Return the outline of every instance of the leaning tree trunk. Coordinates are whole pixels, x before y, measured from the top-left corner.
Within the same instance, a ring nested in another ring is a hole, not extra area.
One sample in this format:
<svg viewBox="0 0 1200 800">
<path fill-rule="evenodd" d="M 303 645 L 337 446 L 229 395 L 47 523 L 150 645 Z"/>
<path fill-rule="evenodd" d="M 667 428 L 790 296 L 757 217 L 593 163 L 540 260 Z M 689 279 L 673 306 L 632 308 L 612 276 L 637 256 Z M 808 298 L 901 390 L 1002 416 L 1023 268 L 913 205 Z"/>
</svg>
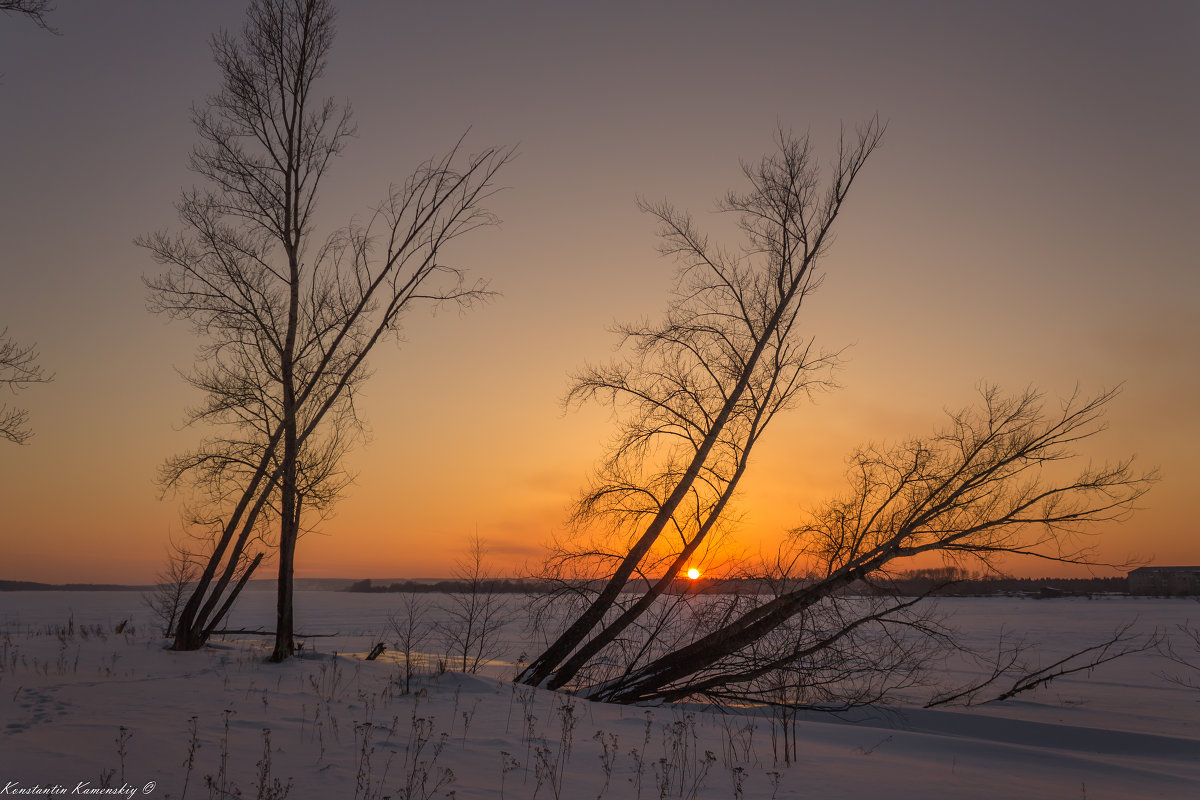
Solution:
<svg viewBox="0 0 1200 800">
<path fill-rule="evenodd" d="M 723 207 L 741 214 L 740 226 L 749 239 L 745 249 L 757 262 L 743 267 L 728 260 L 724 253 L 711 254 L 704 236 L 695 233 L 688 218 L 678 216 L 666 206 L 654 212 L 664 224 L 663 252 L 681 254 L 685 274 L 699 273 L 712 277 L 680 289 L 682 299 L 673 309 L 683 312 L 683 319 L 701 319 L 696 336 L 678 343 L 687 360 L 698 359 L 713 380 L 713 414 L 704 400 L 699 401 L 703 419 L 692 420 L 695 448 L 687 467 L 661 507 L 590 605 L 515 680 L 537 686 L 562 685 L 604 646 L 587 644 L 588 638 L 614 606 L 618 596 L 669 523 L 708 462 L 713 449 L 742 403 L 769 346 L 788 347 L 776 339 L 787 338 L 811 282 L 813 266 L 829 245 L 830 232 L 858 172 L 882 139 L 883 127 L 874 118 L 858 132 L 857 145 L 840 141 L 836 176 L 826 191 L 818 192 L 818 179 L 807 144 L 780 132 L 781 157 L 763 160 L 761 167 L 744 167 L 753 187 L 747 195 L 730 194 Z M 706 346 L 702 333 L 711 329 L 702 319 L 711 313 L 739 321 L 732 339 L 716 328 L 719 342 Z M 620 383 L 606 384 L 603 378 L 598 383 L 615 392 L 627 392 L 647 400 L 647 396 Z M 582 647 L 588 655 L 568 661 Z M 622 629 L 637 617 L 619 619 Z M 610 635 L 601 629 L 599 640 L 608 640 Z M 687 336 L 688 324 L 684 322 L 681 335 Z M 648 402 L 657 404 L 652 391 Z M 726 347 L 736 351 L 727 358 Z"/>
<path fill-rule="evenodd" d="M 817 585 L 781 596 L 750 611 L 734 622 L 629 674 L 585 691 L 582 695 L 592 700 L 629 704 L 659 697 L 670 684 L 704 670 L 764 637 L 788 621 L 805 608 L 813 605 L 869 573 L 874 568 L 865 566 L 846 571 Z"/>
<path fill-rule="evenodd" d="M 203 646 L 207 639 L 205 620 L 232 578 L 243 548 L 271 489 L 271 484 L 259 494 L 258 487 L 266 474 L 281 432 L 281 428 L 271 439 L 253 476 L 227 521 L 208 561 L 180 614 L 172 649 L 179 651 L 196 650 Z M 213 580 L 231 542 L 235 544 L 226 561 L 226 567 L 215 588 L 209 591 Z M 242 533 L 234 540 L 234 532 L 241 523 Z M 243 518 L 251 501 L 256 501 L 252 510 Z"/>
<path fill-rule="evenodd" d="M 742 366 L 736 383 L 724 401 L 683 476 L 641 537 L 623 560 L 600 594 L 560 637 L 528 666 L 515 680 L 532 685 L 560 685 L 566 681 L 557 681 L 556 670 L 584 640 L 610 609 L 642 559 L 651 548 L 694 483 L 729 420 L 740 403 L 759 361 L 777 329 L 790 304 L 800 290 L 814 258 L 819 251 L 817 246 L 803 261 L 763 329 L 756 338 L 754 347 Z"/>
<path fill-rule="evenodd" d="M 639 618 L 667 591 L 718 520 L 732 495 L 745 468 L 750 449 L 749 445 L 745 450 L 736 471 L 695 536 L 681 551 L 668 568 L 662 577 L 645 592 L 642 597 L 580 648 L 556 670 L 546 683 L 547 688 L 558 689 L 571 681 L 590 660 Z"/>
<path fill-rule="evenodd" d="M 260 552 L 256 554 L 239 579 L 210 623 L 205 627 L 204 634 L 206 639 L 220 626 L 228 614 L 237 598 L 263 559 L 264 554 Z"/>
</svg>

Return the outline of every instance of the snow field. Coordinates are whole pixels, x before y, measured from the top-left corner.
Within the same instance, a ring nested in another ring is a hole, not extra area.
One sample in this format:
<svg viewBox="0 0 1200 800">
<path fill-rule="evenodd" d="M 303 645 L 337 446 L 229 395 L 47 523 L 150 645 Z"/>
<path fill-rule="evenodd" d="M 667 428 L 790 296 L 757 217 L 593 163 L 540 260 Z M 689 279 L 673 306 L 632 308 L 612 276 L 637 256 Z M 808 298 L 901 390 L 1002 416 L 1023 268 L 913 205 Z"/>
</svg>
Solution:
<svg viewBox="0 0 1200 800">
<path fill-rule="evenodd" d="M 135 593 L 28 593 L 0 594 L 0 795 L 80 796 L 105 790 L 110 796 L 178 798 L 572 798 L 858 798 L 1179 798 L 1200 797 L 1200 693 L 1167 681 L 1174 665 L 1151 653 L 1130 656 L 1000 704 L 967 708 L 871 707 L 840 715 L 802 713 L 793 728 L 797 756 L 784 763 L 781 724 L 766 709 L 715 709 L 695 704 L 650 708 L 607 706 L 509 683 L 513 661 L 529 644 L 515 615 L 504 635 L 508 657 L 479 675 L 423 675 L 413 693 L 401 694 L 395 660 L 363 661 L 363 655 L 384 633 L 397 596 L 302 592 L 296 596 L 300 630 L 338 635 L 311 639 L 303 656 L 281 665 L 264 664 L 268 639 L 232 636 L 194 654 L 165 651 Z M 1126 598 L 1038 601 L 1002 598 L 941 600 L 957 626 L 982 645 L 1000 629 L 1025 632 L 1044 646 L 1044 659 L 1099 639 L 1130 618 L 1145 630 L 1200 620 L 1200 606 L 1187 601 Z M 230 627 L 270 626 L 271 593 L 248 593 Z M 966 676 L 970 664 L 948 664 L 948 679 Z"/>
</svg>

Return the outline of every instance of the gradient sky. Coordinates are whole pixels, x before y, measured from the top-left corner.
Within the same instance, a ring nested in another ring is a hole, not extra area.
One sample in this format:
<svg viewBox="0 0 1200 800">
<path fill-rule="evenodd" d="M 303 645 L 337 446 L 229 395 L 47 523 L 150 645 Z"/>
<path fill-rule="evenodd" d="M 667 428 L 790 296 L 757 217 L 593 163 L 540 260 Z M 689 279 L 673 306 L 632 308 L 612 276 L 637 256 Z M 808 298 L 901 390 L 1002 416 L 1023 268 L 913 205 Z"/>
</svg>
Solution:
<svg viewBox="0 0 1200 800">
<path fill-rule="evenodd" d="M 610 323 L 660 312 L 673 267 L 655 254 L 654 225 L 635 209 L 635 197 L 668 198 L 709 224 L 715 198 L 740 184 L 738 161 L 767 154 L 776 125 L 809 132 L 827 160 L 838 129 L 878 113 L 890 123 L 885 144 L 863 171 L 842 217 L 824 286 L 807 307 L 808 328 L 826 348 L 850 346 L 837 390 L 779 420 L 762 442 L 743 486 L 741 542 L 751 549 L 768 546 L 809 506 L 840 487 L 845 456 L 854 445 L 928 432 L 946 409 L 968 404 L 982 379 L 1015 391 L 1033 383 L 1054 396 L 1125 384 L 1110 414 L 1111 430 L 1088 450 L 1098 458 L 1133 454 L 1165 476 L 1130 522 L 1101 530 L 1101 558 L 1200 563 L 1195 497 L 1200 481 L 1200 202 L 1200 4 L 1193 2 L 955 2 L 608 3 L 344 3 L 323 92 L 352 103 L 360 131 L 326 181 L 321 214 L 331 227 L 368 210 L 420 160 L 443 151 L 468 127 L 470 144 L 519 144 L 495 207 L 505 223 L 464 239 L 454 256 L 504 296 L 470 315 L 412 313 L 403 345 L 377 351 L 362 405 L 373 439 L 349 458 L 358 479 L 321 534 L 302 539 L 297 556 L 301 576 L 413 577 L 445 575 L 476 529 L 506 572 L 538 557 L 610 433 L 606 411 L 562 412 L 570 371 L 611 353 Z M 20 18 L 0 16 L 0 324 L 38 348 L 55 381 L 21 393 L 37 433 L 27 446 L 0 445 L 0 579 L 149 582 L 161 565 L 168 536 L 180 533 L 177 498 L 158 499 L 155 468 L 197 435 L 180 427 L 185 407 L 197 399 L 180 379 L 198 344 L 185 327 L 148 314 L 141 277 L 157 268 L 131 239 L 175 224 L 172 202 L 194 179 L 184 166 L 194 140 L 188 109 L 219 86 L 207 43 L 218 28 L 241 26 L 242 3 L 58 2 L 52 36 Z M 1018 574 L 1064 573 L 1061 567 L 1021 564 Z"/>
</svg>

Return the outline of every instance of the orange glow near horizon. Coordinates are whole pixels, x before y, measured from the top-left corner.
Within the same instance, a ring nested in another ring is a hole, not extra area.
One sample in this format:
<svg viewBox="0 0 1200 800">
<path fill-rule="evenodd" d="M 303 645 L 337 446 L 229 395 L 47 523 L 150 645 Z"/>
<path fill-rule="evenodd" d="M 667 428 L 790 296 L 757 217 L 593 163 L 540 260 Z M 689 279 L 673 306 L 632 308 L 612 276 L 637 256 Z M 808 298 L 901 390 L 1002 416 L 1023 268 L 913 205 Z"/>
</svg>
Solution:
<svg viewBox="0 0 1200 800">
<path fill-rule="evenodd" d="M 931 435 L 951 411 L 974 404 L 981 380 L 1010 392 L 1037 385 L 1049 400 L 1124 385 L 1106 417 L 1110 430 L 1083 445 L 1080 467 L 1129 457 L 1163 475 L 1131 517 L 1085 528 L 1067 549 L 1094 547 L 1095 566 L 1013 557 L 996 562 L 1007 575 L 1044 578 L 1124 575 L 1128 566 L 1200 564 L 1194 497 L 1200 469 L 1192 444 L 1200 440 L 1200 324 L 1192 183 L 1200 109 L 1194 97 L 1196 4 L 1105 5 L 1089 11 L 1087 35 L 1076 35 L 1075 8 L 1052 3 L 1032 17 L 992 3 L 919 18 L 901 4 L 874 4 L 878 23 L 863 31 L 852 4 L 743 6 L 647 4 L 638 19 L 561 4 L 535 17 L 495 7 L 467 26 L 452 4 L 341 4 L 328 70 L 317 95 L 351 102 L 359 133 L 331 165 L 313 217 L 313 249 L 353 219 L 365 224 L 388 190 L 470 128 L 462 155 L 490 146 L 520 145 L 485 206 L 503 220 L 447 244 L 446 262 L 497 293 L 465 314 L 418 304 L 402 319 L 401 341 L 376 348 L 353 402 L 367 429 L 340 466 L 351 481 L 327 517 L 307 516 L 295 563 L 296 577 L 391 580 L 452 577 L 478 534 L 492 575 L 538 575 L 554 545 L 577 534 L 571 516 L 615 433 L 612 409 L 600 402 L 563 410 L 571 374 L 614 357 L 614 325 L 661 320 L 678 264 L 659 256 L 655 222 L 637 211 L 637 196 L 694 213 L 697 231 L 738 258 L 743 241 L 733 216 L 709 213 L 717 199 L 749 187 L 739 167 L 772 152 L 775 130 L 811 131 L 816 165 L 829 166 L 839 137 L 877 110 L 889 124 L 886 140 L 857 178 L 798 323 L 816 353 L 840 354 L 834 379 L 774 418 L 753 453 L 717 536 L 692 556 L 717 578 L 757 571 L 821 503 L 850 491 L 845 460 L 856 447 Z M 5 75 L 0 152 L 22 154 L 4 164 L 0 222 L 0 330 L 36 350 L 52 382 L 0 393 L 0 407 L 27 410 L 34 437 L 21 447 L 0 438 L 0 580 L 143 585 L 156 581 L 172 541 L 187 542 L 188 493 L 161 493 L 158 466 L 224 430 L 181 424 L 206 398 L 181 379 L 210 340 L 147 310 L 142 278 L 160 269 L 132 237 L 181 229 L 173 209 L 181 188 L 205 183 L 187 165 L 197 138 L 188 110 L 220 87 L 209 44 L 213 32 L 242 28 L 241 4 L 59 4 L 52 22 L 65 36 L 40 35 L 27 24 L 0 24 L 0 74 Z M 648 75 L 690 75 L 665 97 Z M 933 554 L 894 565 L 900 570 L 943 566 Z M 393 77 L 441 64 L 417 86 Z M 682 545 L 662 540 L 653 558 L 675 558 Z M 806 48 L 791 46 L 797 24 L 810 32 Z M 396 49 L 395 31 L 425 31 Z M 271 553 L 253 578 L 275 577 Z M 796 75 L 814 77 L 798 96 Z"/>
</svg>

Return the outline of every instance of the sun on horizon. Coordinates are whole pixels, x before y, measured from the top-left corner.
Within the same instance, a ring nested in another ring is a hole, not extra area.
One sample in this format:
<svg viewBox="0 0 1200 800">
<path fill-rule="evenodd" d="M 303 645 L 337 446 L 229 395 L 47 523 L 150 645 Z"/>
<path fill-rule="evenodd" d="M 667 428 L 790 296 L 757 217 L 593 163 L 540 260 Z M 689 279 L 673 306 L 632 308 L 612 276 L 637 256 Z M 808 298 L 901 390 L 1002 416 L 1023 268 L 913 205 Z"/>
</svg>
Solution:
<svg viewBox="0 0 1200 800">
<path fill-rule="evenodd" d="M 701 573 L 697 568 L 690 568 L 687 572 L 687 577 L 692 580 L 696 580 L 700 577 Z"/>
</svg>

